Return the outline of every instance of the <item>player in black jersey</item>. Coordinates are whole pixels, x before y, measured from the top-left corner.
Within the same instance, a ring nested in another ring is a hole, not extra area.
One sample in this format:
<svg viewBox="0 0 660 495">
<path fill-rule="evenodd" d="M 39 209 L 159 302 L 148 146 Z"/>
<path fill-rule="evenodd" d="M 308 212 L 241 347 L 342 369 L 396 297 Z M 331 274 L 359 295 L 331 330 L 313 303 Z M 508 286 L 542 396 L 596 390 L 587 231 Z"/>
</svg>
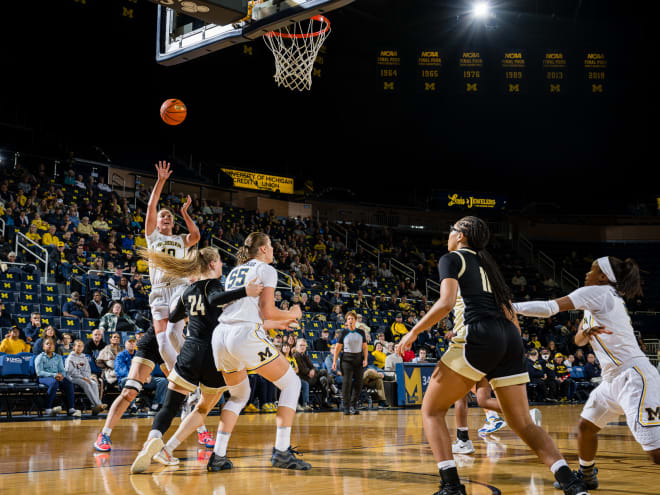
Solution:
<svg viewBox="0 0 660 495">
<path fill-rule="evenodd" d="M 431 309 L 400 342 L 397 352 L 401 355 L 412 346 L 418 335 L 445 317 L 456 306 L 457 298 L 464 303 L 465 330 L 462 343 L 455 338 L 449 350 L 444 354 L 434 372 L 423 399 L 422 414 L 424 430 L 432 449 L 442 480 L 439 491 L 435 495 L 465 495 L 465 487 L 460 482 L 452 452 L 452 444 L 445 420 L 446 413 L 453 403 L 465 396 L 472 387 L 486 376 L 494 390 L 509 425 L 520 438 L 528 444 L 551 470 L 567 495 L 587 495 L 586 485 L 570 469 L 550 437 L 543 429 L 533 423 L 530 417 L 525 385 L 529 380 L 524 362 L 524 350 L 519 332 L 513 322 L 516 316 L 510 301 L 510 292 L 495 262 L 485 249 L 491 235 L 485 221 L 468 215 L 451 226 L 448 241 L 448 253 L 439 260 L 439 270 L 441 286 L 440 296 Z"/>
</svg>

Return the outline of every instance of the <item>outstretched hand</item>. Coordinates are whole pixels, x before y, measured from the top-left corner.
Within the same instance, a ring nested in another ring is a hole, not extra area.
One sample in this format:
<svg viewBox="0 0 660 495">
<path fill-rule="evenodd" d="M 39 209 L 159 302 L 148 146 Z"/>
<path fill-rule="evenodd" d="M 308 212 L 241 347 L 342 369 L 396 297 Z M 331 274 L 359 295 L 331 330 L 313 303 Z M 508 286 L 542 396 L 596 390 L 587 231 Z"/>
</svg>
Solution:
<svg viewBox="0 0 660 495">
<path fill-rule="evenodd" d="M 246 292 L 248 297 L 258 297 L 264 289 L 264 285 L 261 283 L 257 283 L 257 277 L 250 281 L 246 286 Z"/>
<path fill-rule="evenodd" d="M 593 336 L 603 334 L 612 334 L 613 332 L 609 330 L 602 326 L 596 326 L 588 328 L 582 330 L 585 336 L 589 337 L 590 341 Z"/>
<path fill-rule="evenodd" d="M 408 332 L 400 339 L 398 348 L 397 353 L 400 357 L 404 357 L 405 351 L 410 350 L 412 346 L 416 339 L 416 334 L 415 336 L 412 332 Z"/>
<path fill-rule="evenodd" d="M 169 178 L 173 171 L 170 168 L 170 163 L 165 161 L 160 161 L 155 165 L 157 172 L 159 181 L 165 181 Z"/>
<path fill-rule="evenodd" d="M 185 203 L 181 208 L 181 214 L 184 216 L 192 202 L 191 196 L 189 194 Z"/>
</svg>

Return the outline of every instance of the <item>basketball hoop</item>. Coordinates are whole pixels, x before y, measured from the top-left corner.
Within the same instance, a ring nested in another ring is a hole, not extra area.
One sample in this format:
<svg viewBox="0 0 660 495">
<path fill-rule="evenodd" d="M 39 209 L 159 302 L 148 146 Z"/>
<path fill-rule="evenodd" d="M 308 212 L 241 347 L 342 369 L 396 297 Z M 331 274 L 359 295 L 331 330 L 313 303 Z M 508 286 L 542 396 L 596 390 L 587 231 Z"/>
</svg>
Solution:
<svg viewBox="0 0 660 495">
<path fill-rule="evenodd" d="M 274 31 L 267 32 L 263 37 L 266 44 L 274 55 L 276 70 L 274 76 L 276 83 L 289 89 L 302 91 L 311 89 L 313 65 L 320 49 L 330 32 L 330 23 L 328 19 L 320 14 L 305 21 L 297 22 Z M 307 23 L 306 29 L 302 23 Z"/>
</svg>

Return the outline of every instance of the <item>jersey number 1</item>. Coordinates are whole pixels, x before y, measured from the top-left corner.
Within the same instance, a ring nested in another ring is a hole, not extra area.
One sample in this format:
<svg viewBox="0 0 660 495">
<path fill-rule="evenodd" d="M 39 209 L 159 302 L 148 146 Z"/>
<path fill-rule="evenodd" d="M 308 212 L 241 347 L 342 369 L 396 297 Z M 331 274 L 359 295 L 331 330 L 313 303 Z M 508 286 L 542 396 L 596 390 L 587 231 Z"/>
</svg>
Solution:
<svg viewBox="0 0 660 495">
<path fill-rule="evenodd" d="M 190 304 L 190 316 L 196 316 L 201 315 L 205 316 L 205 307 L 202 301 L 203 300 L 201 295 L 188 295 L 188 301 Z"/>
<path fill-rule="evenodd" d="M 486 273 L 483 267 L 479 267 L 480 273 L 481 274 L 482 286 L 484 292 L 492 293 L 491 285 Z"/>
</svg>

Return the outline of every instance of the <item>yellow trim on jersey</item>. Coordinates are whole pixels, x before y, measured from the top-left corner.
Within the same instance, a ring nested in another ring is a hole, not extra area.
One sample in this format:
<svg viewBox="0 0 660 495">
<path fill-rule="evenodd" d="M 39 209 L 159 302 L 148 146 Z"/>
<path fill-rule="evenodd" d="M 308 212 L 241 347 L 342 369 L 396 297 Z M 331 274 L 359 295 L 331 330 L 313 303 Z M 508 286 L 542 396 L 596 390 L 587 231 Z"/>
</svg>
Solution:
<svg viewBox="0 0 660 495">
<path fill-rule="evenodd" d="M 607 354 L 613 361 L 617 366 L 619 366 L 623 363 L 621 361 L 617 359 L 605 345 L 599 337 L 598 335 L 594 335 L 594 336 L 603 349 Z"/>
<path fill-rule="evenodd" d="M 461 261 L 462 264 L 461 269 L 458 274 L 457 278 L 460 278 L 464 273 L 466 269 L 466 263 L 464 258 L 462 254 L 458 251 L 454 251 L 454 253 L 458 255 L 460 257 Z"/>
<path fill-rule="evenodd" d="M 528 372 L 502 377 L 492 378 L 489 383 L 494 390 L 495 389 L 501 387 L 523 384 L 530 382 Z"/>
<path fill-rule="evenodd" d="M 485 375 L 485 373 L 481 372 L 469 364 L 465 356 L 465 344 L 452 342 L 449 347 L 449 348 L 441 358 L 441 361 L 449 368 L 460 375 L 465 377 L 475 382 L 479 382 Z"/>
<path fill-rule="evenodd" d="M 152 361 L 142 357 L 134 356 L 132 360 L 133 361 L 147 366 L 151 368 L 152 372 L 155 367 L 155 363 Z"/>
<path fill-rule="evenodd" d="M 194 384 L 186 380 L 177 373 L 175 369 L 172 369 L 168 376 L 168 380 L 178 386 L 192 393 L 197 389 L 197 385 Z"/>
<path fill-rule="evenodd" d="M 643 383 L 643 390 L 638 413 L 639 417 L 638 422 L 643 426 L 656 426 L 660 425 L 660 420 L 653 422 L 643 422 L 642 416 L 644 409 L 644 403 L 646 392 L 648 388 L 646 379 L 644 375 L 641 371 L 636 365 L 632 367 L 638 372 L 642 379 Z"/>
</svg>

